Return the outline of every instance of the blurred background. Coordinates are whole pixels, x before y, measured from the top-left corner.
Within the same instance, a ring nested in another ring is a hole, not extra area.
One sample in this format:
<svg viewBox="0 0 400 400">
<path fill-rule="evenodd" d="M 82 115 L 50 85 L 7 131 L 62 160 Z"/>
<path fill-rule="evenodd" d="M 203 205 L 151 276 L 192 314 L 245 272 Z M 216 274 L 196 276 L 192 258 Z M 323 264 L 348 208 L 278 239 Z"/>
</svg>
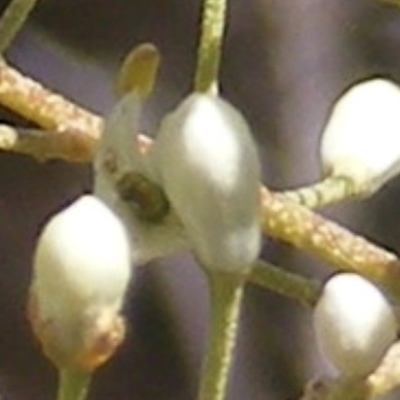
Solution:
<svg viewBox="0 0 400 400">
<path fill-rule="evenodd" d="M 319 177 L 318 139 L 332 102 L 349 84 L 373 75 L 380 75 L 400 80 L 400 9 L 376 0 L 231 0 L 221 76 L 223 95 L 245 114 L 258 142 L 264 168 L 264 180 L 271 189 L 286 189 L 312 182 Z M 161 117 L 192 89 L 201 0 L 41 0 L 25 28 L 8 52 L 8 59 L 24 72 L 89 109 L 105 115 L 114 103 L 113 80 L 121 59 L 133 46 L 145 41 L 155 42 L 164 57 L 156 89 L 146 108 L 142 123 L 144 132 L 154 136 Z M 189 255 L 183 254 L 138 268 L 126 305 L 129 323 L 127 340 L 113 359 L 97 373 L 89 399 L 189 400 L 195 398 L 207 325 L 207 294 L 203 276 Z M 12 400 L 43 400 L 55 398 L 56 372 L 43 357 L 30 332 L 25 316 L 25 306 L 31 271 L 32 254 L 38 232 L 46 219 L 81 194 L 90 190 L 92 177 L 90 166 L 55 161 L 39 163 L 27 157 L 0 152 L 0 398 Z M 250 285 L 246 290 L 237 355 L 229 392 L 229 400 L 294 400 L 300 398 L 305 381 L 330 371 L 317 351 L 308 310 L 282 297 Z M 394 180 L 375 197 L 362 203 L 332 207 L 324 213 L 392 250 L 399 251 L 400 225 L 396 218 L 400 196 L 400 180 Z M 293 271 L 324 278 L 331 272 L 328 265 L 273 241 L 266 239 L 262 257 Z M 28 124 L 4 109 L 0 109 L 1 121 L 22 125 Z M 3 9 L 8 2 L 1 0 Z"/>
</svg>

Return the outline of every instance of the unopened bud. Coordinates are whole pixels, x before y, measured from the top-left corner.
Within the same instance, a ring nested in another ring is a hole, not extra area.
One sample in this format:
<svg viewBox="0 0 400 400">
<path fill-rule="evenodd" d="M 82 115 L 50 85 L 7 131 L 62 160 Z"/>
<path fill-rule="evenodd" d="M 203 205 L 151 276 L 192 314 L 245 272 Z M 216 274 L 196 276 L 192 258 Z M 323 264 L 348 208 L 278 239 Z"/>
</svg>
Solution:
<svg viewBox="0 0 400 400">
<path fill-rule="evenodd" d="M 196 254 L 203 265 L 210 270 L 231 271 L 236 272 L 247 269 L 256 258 L 260 249 L 259 194 L 260 169 L 257 151 L 246 122 L 239 112 L 228 103 L 220 98 L 204 94 L 192 94 L 163 120 L 152 153 L 153 161 L 160 184 L 164 190 L 171 205 L 183 224 Z"/>
<path fill-rule="evenodd" d="M 328 175 L 348 177 L 358 187 L 360 192 L 371 194 L 400 172 L 400 88 L 391 81 L 383 79 L 372 79 L 355 85 L 348 90 L 336 101 L 322 136 L 321 151 L 321 157 L 324 169 Z"/>
<path fill-rule="evenodd" d="M 396 337 L 397 327 L 395 316 L 390 305 L 382 293 L 371 283 L 357 274 L 349 273 L 344 273 L 333 276 L 326 284 L 314 311 L 314 325 L 318 341 L 323 352 L 332 363 L 344 376 L 353 377 L 364 377 L 374 371 L 378 366 L 389 347 L 394 341 Z"/>
<path fill-rule="evenodd" d="M 52 218 L 44 228 L 39 238 L 34 258 L 34 272 L 28 311 L 34 331 L 40 340 L 47 356 L 59 366 L 72 366 L 90 370 L 96 367 L 110 357 L 124 336 L 124 323 L 120 313 L 130 277 L 130 252 L 128 239 L 123 225 L 111 211 L 100 201 L 93 196 L 85 195 Z"/>
</svg>

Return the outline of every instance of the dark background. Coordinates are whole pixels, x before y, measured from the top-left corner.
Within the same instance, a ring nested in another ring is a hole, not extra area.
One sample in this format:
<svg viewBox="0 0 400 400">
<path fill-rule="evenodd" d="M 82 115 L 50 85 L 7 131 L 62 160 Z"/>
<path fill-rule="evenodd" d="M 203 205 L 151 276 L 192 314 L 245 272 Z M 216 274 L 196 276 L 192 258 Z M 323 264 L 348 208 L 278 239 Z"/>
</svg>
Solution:
<svg viewBox="0 0 400 400">
<path fill-rule="evenodd" d="M 245 114 L 258 141 L 264 167 L 264 181 L 273 189 L 289 188 L 314 181 L 319 177 L 318 138 L 331 103 L 350 83 L 377 74 L 400 80 L 400 10 L 377 1 L 357 0 L 231 0 L 227 35 L 221 74 L 223 94 Z M 154 135 L 161 116 L 191 90 L 197 40 L 200 0 L 41 0 L 27 25 L 8 53 L 8 59 L 25 72 L 90 109 L 102 114 L 109 111 L 113 103 L 113 77 L 123 56 L 132 46 L 148 40 L 158 45 L 164 57 L 156 91 L 146 109 L 142 128 Z M 207 299 L 203 277 L 189 256 L 184 255 L 144 266 L 137 271 L 126 307 L 129 324 L 128 338 L 116 357 L 98 372 L 90 395 L 91 399 L 189 400 L 195 398 L 207 319 Z M 25 316 L 25 305 L 30 276 L 32 253 L 38 231 L 48 216 L 91 187 L 91 168 L 86 165 L 71 165 L 57 160 L 41 164 L 27 157 L 0 153 L 0 391 L 6 399 L 54 399 L 56 372 L 42 356 L 30 333 Z M 297 399 L 306 380 L 327 371 L 316 349 L 308 312 L 292 302 L 259 288 L 249 286 L 246 293 L 238 352 L 229 395 L 230 400 Z M 393 250 L 399 250 L 398 204 L 400 195 L 400 180 L 394 180 L 375 197 L 362 203 L 330 208 L 327 214 Z M 265 241 L 264 257 L 292 270 L 324 278 L 330 271 L 326 264 L 277 243 Z M 10 123 L 27 124 L 5 110 L 1 110 L 1 120 Z"/>
</svg>

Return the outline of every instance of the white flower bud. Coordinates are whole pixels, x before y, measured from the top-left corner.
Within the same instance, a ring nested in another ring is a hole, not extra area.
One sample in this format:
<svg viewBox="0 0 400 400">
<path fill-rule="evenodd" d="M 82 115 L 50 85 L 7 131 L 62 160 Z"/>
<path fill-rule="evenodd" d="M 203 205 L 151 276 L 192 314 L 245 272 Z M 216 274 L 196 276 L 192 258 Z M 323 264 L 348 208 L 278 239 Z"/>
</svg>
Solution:
<svg viewBox="0 0 400 400">
<path fill-rule="evenodd" d="M 123 337 L 123 326 L 119 314 L 131 274 L 129 242 L 124 227 L 112 212 L 100 201 L 93 196 L 85 195 L 52 218 L 44 228 L 38 242 L 34 259 L 34 272 L 29 313 L 35 332 L 42 342 L 44 349 L 53 360 L 60 363 L 77 363 L 89 369 L 104 361 Z"/>
<path fill-rule="evenodd" d="M 353 86 L 336 101 L 322 136 L 321 151 L 321 157 L 324 169 L 329 175 L 348 177 L 369 195 L 377 190 L 400 171 L 400 88 L 392 82 L 384 79 L 372 79 Z"/>
<path fill-rule="evenodd" d="M 361 377 L 366 376 L 377 368 L 388 348 L 396 338 L 397 326 L 395 316 L 389 303 L 380 291 L 369 281 L 354 273 L 344 273 L 333 276 L 326 284 L 314 311 L 314 325 L 318 341 L 323 352 L 336 368 L 344 375 L 350 377 Z"/>
<path fill-rule="evenodd" d="M 174 210 L 182 222 L 198 258 L 205 267 L 213 270 L 232 271 L 240 271 L 248 268 L 258 255 L 260 246 L 259 197 L 260 168 L 256 148 L 245 120 L 230 104 L 220 98 L 204 94 L 192 94 L 163 120 L 151 154 L 156 174 Z"/>
</svg>

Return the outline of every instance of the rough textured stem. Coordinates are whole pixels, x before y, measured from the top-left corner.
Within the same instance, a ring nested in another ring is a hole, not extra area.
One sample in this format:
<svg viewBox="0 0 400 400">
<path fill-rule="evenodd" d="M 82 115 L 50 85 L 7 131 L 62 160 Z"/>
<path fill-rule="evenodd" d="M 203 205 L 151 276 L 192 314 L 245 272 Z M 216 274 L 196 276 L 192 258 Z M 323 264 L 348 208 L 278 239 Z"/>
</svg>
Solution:
<svg viewBox="0 0 400 400">
<path fill-rule="evenodd" d="M 0 124 L 0 149 L 14 152 L 29 155 L 35 158 L 39 161 L 43 161 L 49 159 L 64 159 L 70 162 L 87 162 L 93 150 L 94 140 L 92 137 L 73 130 L 65 131 L 63 133 L 47 131 L 36 129 L 27 129 L 15 128 L 4 124 Z"/>
<path fill-rule="evenodd" d="M 58 391 L 57 400 L 84 400 L 86 399 L 91 378 L 91 374 L 85 371 L 76 370 L 71 368 L 66 368 L 64 369 L 60 369 L 59 374 L 59 384 Z"/>
<path fill-rule="evenodd" d="M 16 130 L 11 143 L 9 132 L 0 131 L 0 149 L 28 154 L 43 160 L 54 158 L 62 158 L 69 161 L 82 161 L 90 162 L 93 156 L 96 142 L 100 135 L 103 124 L 102 118 L 78 106 L 74 103 L 44 87 L 37 82 L 26 76 L 2 61 L 0 65 L 0 103 L 21 116 L 47 130 L 49 132 L 27 131 Z M 139 137 L 140 145 L 144 153 L 148 148 L 151 140 L 141 134 Z"/>
<path fill-rule="evenodd" d="M 311 209 L 320 208 L 332 204 L 338 203 L 360 194 L 355 184 L 349 178 L 342 176 L 329 177 L 312 185 L 293 190 L 285 191 L 278 193 L 287 199 L 300 204 Z"/>
<path fill-rule="evenodd" d="M 322 285 L 316 281 L 291 273 L 264 261 L 257 261 L 254 266 L 248 278 L 248 282 L 259 285 L 270 290 L 298 301 L 303 304 L 312 307 L 318 299 Z"/>
<path fill-rule="evenodd" d="M 195 90 L 201 92 L 208 92 L 217 89 L 219 68 L 220 64 L 222 43 L 224 34 L 226 11 L 226 6 L 227 0 L 203 0 L 203 10 L 201 32 L 200 43 L 198 47 L 198 57 L 195 78 Z"/>
<path fill-rule="evenodd" d="M 202 374 L 199 393 L 198 400 L 223 400 L 225 397 L 229 373 L 232 362 L 238 326 L 238 321 L 244 284 L 244 276 L 228 273 L 211 272 L 208 277 L 209 279 L 211 310 L 210 330 L 205 359 L 202 369 Z"/>
<path fill-rule="evenodd" d="M 38 0 L 12 0 L 6 9 L 1 17 L 0 22 L 0 54 L 3 54 L 5 50 L 9 47 L 11 43 L 22 27 L 30 13 L 36 4 Z"/>
<path fill-rule="evenodd" d="M 266 234 L 282 240 L 316 256 L 332 265 L 337 269 L 359 273 L 379 285 L 387 289 L 392 296 L 400 302 L 400 262 L 396 255 L 373 244 L 362 237 L 354 234 L 334 223 L 293 202 L 286 200 L 280 196 L 270 194 L 267 190 L 262 190 L 263 209 L 262 222 L 263 229 Z"/>
<path fill-rule="evenodd" d="M 45 88 L 37 82 L 23 75 L 15 69 L 9 66 L 4 62 L 0 62 L 0 103 L 20 115 L 46 129 L 53 131 L 62 132 L 66 130 L 71 129 L 96 138 L 99 136 L 102 125 L 102 120 L 97 116 L 69 101 L 60 95 L 53 92 Z"/>
</svg>

